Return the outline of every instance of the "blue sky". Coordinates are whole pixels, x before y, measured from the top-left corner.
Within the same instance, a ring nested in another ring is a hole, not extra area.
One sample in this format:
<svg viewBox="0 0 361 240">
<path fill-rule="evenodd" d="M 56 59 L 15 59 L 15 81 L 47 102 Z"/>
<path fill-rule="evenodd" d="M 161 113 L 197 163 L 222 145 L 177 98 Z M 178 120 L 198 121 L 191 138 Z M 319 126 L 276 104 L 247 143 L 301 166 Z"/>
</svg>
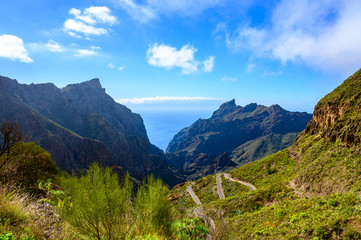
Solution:
<svg viewBox="0 0 361 240">
<path fill-rule="evenodd" d="M 215 110 L 222 102 L 235 98 L 240 106 L 253 102 L 266 105 L 278 104 L 289 110 L 312 112 L 317 101 L 337 86 L 346 78 L 361 67 L 361 0 L 293 0 L 267 1 L 245 0 L 96 0 L 92 1 L 78 0 L 69 1 L 59 0 L 0 0 L 0 75 L 16 78 L 21 83 L 33 83 L 54 82 L 58 87 L 98 77 L 109 95 L 137 112 L 145 110 L 204 109 Z"/>
</svg>

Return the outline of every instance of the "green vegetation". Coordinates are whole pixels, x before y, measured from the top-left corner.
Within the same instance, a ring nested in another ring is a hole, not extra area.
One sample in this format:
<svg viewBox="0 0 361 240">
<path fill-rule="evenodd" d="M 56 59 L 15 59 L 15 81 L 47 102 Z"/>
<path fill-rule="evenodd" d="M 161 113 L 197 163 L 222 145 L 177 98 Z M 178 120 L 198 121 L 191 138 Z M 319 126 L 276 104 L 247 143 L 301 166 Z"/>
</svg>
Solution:
<svg viewBox="0 0 361 240">
<path fill-rule="evenodd" d="M 216 175 L 208 175 L 208 176 L 197 180 L 193 186 L 193 190 L 200 200 L 202 204 L 208 203 L 216 200 L 220 198 L 217 192 Z"/>
<path fill-rule="evenodd" d="M 172 188 L 169 194 L 169 198 L 171 201 L 176 213 L 180 213 L 179 214 L 176 218 L 181 218 L 182 216 L 190 218 L 194 216 L 194 210 L 196 206 L 193 199 L 192 198 L 187 191 L 187 187 L 190 183 L 191 182 L 187 182 L 179 184 Z"/>
<path fill-rule="evenodd" d="M 55 194 L 62 218 L 73 226 L 82 234 L 91 238 L 98 239 L 119 239 L 134 238 L 150 234 L 167 237 L 171 236 L 172 210 L 170 203 L 167 199 L 168 190 L 159 179 L 155 180 L 153 177 L 149 177 L 139 189 L 133 201 L 132 200 L 132 192 L 133 188 L 128 176 L 126 176 L 124 182 L 120 185 L 117 175 L 113 174 L 110 168 L 104 169 L 100 168 L 97 164 L 93 164 L 87 172 L 87 174 L 79 178 L 71 177 L 62 179 L 62 188 L 66 196 Z"/>
<path fill-rule="evenodd" d="M 314 239 L 315 236 L 319 239 L 327 239 L 331 238 L 336 239 L 361 239 L 360 233 L 355 230 L 359 228 L 361 221 L 360 215 L 361 205 L 359 200 L 354 193 L 343 194 L 331 195 L 326 198 L 318 197 L 308 199 L 306 198 L 292 200 L 288 199 L 280 202 L 272 206 L 262 208 L 254 212 L 241 214 L 228 220 L 233 223 L 228 235 L 229 239 L 236 239 L 231 237 L 241 233 L 240 239 Z M 356 238 L 347 238 L 351 234 Z"/>
<path fill-rule="evenodd" d="M 153 240 L 176 239 L 203 239 L 209 231 L 199 219 L 195 218 L 176 220 L 180 218 L 169 200 L 171 195 L 168 189 L 160 179 L 149 176 L 135 189 L 127 174 L 120 184 L 117 174 L 113 173 L 111 168 L 102 168 L 98 164 L 94 164 L 82 175 L 78 177 L 65 174 L 60 175 L 49 153 L 34 143 L 25 143 L 19 138 L 6 148 L 0 156 L 1 165 L 0 172 L 0 239 L 8 240 L 17 239 L 25 240 L 46 239 L 146 239 Z M 184 207 L 192 205 L 188 196 L 184 195 L 179 198 L 184 200 Z M 10 124 L 6 126 L 16 126 L 10 129 L 18 129 L 16 124 Z M 186 185 L 180 187 L 181 191 L 185 190 Z"/>
<path fill-rule="evenodd" d="M 207 234 L 209 233 L 209 229 L 204 226 L 201 219 L 197 218 L 194 218 L 189 220 L 187 219 L 182 219 L 181 221 L 177 221 L 174 225 L 175 230 L 175 234 L 178 239 L 186 240 L 201 239 L 205 239 Z"/>
<path fill-rule="evenodd" d="M 361 69 L 344 81 L 345 82 L 335 89 L 330 93 L 320 100 L 319 104 L 334 102 L 338 104 L 338 105 L 342 105 L 347 102 L 351 102 L 354 106 L 361 102 L 359 100 L 360 100 L 359 96 L 361 89 L 361 84 L 360 86 L 361 78 Z M 358 101 L 354 101 L 357 97 Z"/>
<path fill-rule="evenodd" d="M 221 178 L 222 182 L 223 190 L 225 197 L 230 197 L 241 194 L 245 192 L 249 192 L 250 190 L 250 188 L 249 187 L 236 182 L 234 182 L 230 180 L 225 178 L 223 174 L 222 173 Z"/>
<path fill-rule="evenodd" d="M 235 178 L 243 180 L 251 183 L 259 189 L 260 188 L 264 189 L 276 185 L 281 185 L 285 186 L 290 180 L 294 175 L 294 169 L 297 164 L 295 160 L 290 157 L 287 149 L 284 150 L 262 159 L 248 164 L 234 170 L 230 171 L 230 175 Z"/>
</svg>

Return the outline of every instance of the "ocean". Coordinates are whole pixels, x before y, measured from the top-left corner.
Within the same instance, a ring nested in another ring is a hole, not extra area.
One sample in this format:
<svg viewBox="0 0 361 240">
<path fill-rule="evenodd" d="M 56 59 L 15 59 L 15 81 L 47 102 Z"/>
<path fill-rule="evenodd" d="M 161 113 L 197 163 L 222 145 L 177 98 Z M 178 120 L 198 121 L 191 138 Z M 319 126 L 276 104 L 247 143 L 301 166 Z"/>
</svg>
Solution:
<svg viewBox="0 0 361 240">
<path fill-rule="evenodd" d="M 213 112 L 212 110 L 191 111 L 181 110 L 183 111 L 159 110 L 138 110 L 133 112 L 135 112 L 140 114 L 143 119 L 147 132 L 149 138 L 151 143 L 155 145 L 164 151 L 165 151 L 167 147 L 169 142 L 173 139 L 174 135 L 178 133 L 182 129 L 191 125 L 200 118 L 210 118 Z"/>
</svg>

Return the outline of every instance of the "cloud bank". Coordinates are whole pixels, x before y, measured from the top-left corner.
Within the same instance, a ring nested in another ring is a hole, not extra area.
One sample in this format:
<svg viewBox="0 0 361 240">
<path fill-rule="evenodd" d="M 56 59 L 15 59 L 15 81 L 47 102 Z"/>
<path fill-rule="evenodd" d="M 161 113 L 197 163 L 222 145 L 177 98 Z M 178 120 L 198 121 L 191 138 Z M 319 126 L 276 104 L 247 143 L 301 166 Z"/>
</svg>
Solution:
<svg viewBox="0 0 361 240">
<path fill-rule="evenodd" d="M 219 100 L 221 100 L 216 98 L 200 97 L 183 97 L 165 96 L 158 96 L 154 97 L 135 98 L 127 99 L 119 99 L 115 101 L 121 104 L 129 104 L 127 103 L 138 104 L 151 103 L 162 102 L 177 101 L 182 102 L 201 101 Z"/>
<path fill-rule="evenodd" d="M 194 16 L 210 8 L 216 7 L 222 4 L 225 4 L 225 2 L 221 0 L 147 0 L 140 4 L 133 0 L 113 0 L 116 4 L 125 10 L 130 17 L 137 21 L 141 23 L 147 23 L 151 21 L 159 18 L 159 15 L 165 15 L 176 14 L 182 16 Z"/>
<path fill-rule="evenodd" d="M 244 24 L 234 31 L 225 31 L 227 46 L 237 50 L 247 50 L 252 52 L 255 57 L 266 57 L 276 59 L 280 61 L 284 64 L 288 62 L 301 62 L 314 68 L 329 71 L 336 70 L 345 73 L 351 73 L 360 67 L 361 57 L 361 32 L 360 28 L 361 24 L 361 1 L 355 0 L 344 1 L 330 0 L 321 0 L 317 1 L 307 0 L 282 0 L 273 11 L 270 21 L 270 27 L 261 28 Z"/>
<path fill-rule="evenodd" d="M 28 53 L 24 46 L 23 40 L 20 38 L 16 36 L 12 35 L 0 35 L 0 57 L 7 58 L 16 61 L 16 60 L 22 62 L 26 63 L 30 63 L 33 62 L 33 58 L 32 60 L 28 55 Z"/>
</svg>

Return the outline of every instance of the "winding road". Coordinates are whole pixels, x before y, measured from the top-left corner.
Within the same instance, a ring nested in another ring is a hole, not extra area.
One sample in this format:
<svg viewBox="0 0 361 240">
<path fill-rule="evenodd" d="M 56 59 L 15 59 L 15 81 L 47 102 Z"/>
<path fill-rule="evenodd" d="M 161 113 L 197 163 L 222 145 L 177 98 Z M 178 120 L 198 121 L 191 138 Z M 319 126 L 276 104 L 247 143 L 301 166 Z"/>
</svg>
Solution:
<svg viewBox="0 0 361 240">
<path fill-rule="evenodd" d="M 257 189 L 255 186 L 250 183 L 236 179 L 233 178 L 228 175 L 230 174 L 224 173 L 224 176 L 225 178 L 230 180 L 231 181 L 237 182 L 244 185 L 248 186 L 250 189 L 251 190 L 253 191 Z"/>
<path fill-rule="evenodd" d="M 210 230 L 210 234 L 208 234 L 207 239 L 208 240 L 213 240 L 212 235 L 214 234 L 215 230 L 215 225 L 213 219 L 210 218 L 203 214 L 203 210 L 201 201 L 199 199 L 194 192 L 192 188 L 192 187 L 195 183 L 196 182 L 192 182 L 187 188 L 188 193 L 189 193 L 195 202 L 198 206 L 194 211 L 195 215 L 203 219 L 205 223 L 205 224 Z M 220 173 L 216 175 L 217 189 L 220 199 L 225 199 L 225 195 L 224 195 L 222 183 L 221 176 L 223 174 L 225 178 L 231 181 L 237 182 L 244 185 L 248 186 L 251 191 L 257 190 L 255 186 L 247 182 L 242 181 L 231 177 L 227 173 Z"/>
<path fill-rule="evenodd" d="M 195 194 L 193 191 L 192 186 L 196 183 L 192 182 L 188 187 L 187 185 L 187 190 L 188 192 L 196 203 L 197 205 L 201 205 L 201 203 L 199 199 Z"/>
<path fill-rule="evenodd" d="M 199 207 L 197 207 L 194 211 L 195 215 L 203 219 L 205 223 L 205 225 L 209 228 L 210 232 L 207 237 L 207 240 L 211 240 L 213 239 L 212 236 L 214 234 L 215 230 L 215 224 L 213 220 L 209 217 L 205 216 L 203 213 L 203 209 L 201 205 L 202 205 L 199 199 L 195 194 L 192 188 L 192 186 L 196 183 L 192 182 L 188 187 L 187 185 L 187 190 L 195 202 Z"/>
<path fill-rule="evenodd" d="M 220 198 L 221 199 L 225 199 L 225 196 L 223 190 L 222 182 L 221 177 L 222 173 L 219 173 L 219 175 L 218 173 L 216 177 L 217 181 L 217 188 L 218 194 Z"/>
</svg>

